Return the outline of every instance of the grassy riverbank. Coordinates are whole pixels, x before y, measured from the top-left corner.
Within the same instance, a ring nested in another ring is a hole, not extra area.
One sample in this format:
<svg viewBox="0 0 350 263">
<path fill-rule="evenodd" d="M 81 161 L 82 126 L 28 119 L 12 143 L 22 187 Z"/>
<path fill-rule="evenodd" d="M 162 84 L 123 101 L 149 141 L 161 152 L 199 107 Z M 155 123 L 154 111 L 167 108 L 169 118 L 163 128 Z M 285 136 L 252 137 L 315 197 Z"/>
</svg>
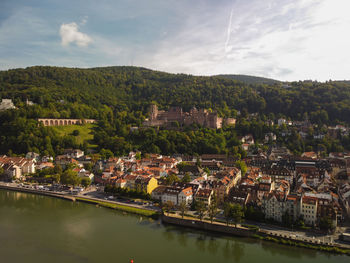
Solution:
<svg viewBox="0 0 350 263">
<path fill-rule="evenodd" d="M 67 200 L 72 201 L 79 201 L 87 203 L 93 204 L 112 209 L 118 210 L 129 213 L 136 214 L 148 217 L 157 218 L 158 218 L 159 214 L 157 211 L 146 209 L 139 208 L 131 206 L 118 204 L 101 200 L 99 200 L 87 198 L 75 196 L 59 194 L 51 192 L 45 191 L 38 191 L 40 190 L 22 188 L 10 186 L 0 185 L 0 189 L 15 191 L 33 194 L 43 195 Z"/>
<path fill-rule="evenodd" d="M 76 197 L 76 201 L 81 201 L 83 202 L 90 203 L 102 206 L 103 207 L 114 209 L 129 213 L 136 214 L 148 217 L 156 218 L 160 215 L 155 211 L 152 211 L 150 210 L 133 207 L 129 206 L 112 203 L 101 201 L 91 199 L 80 197 Z"/>
<path fill-rule="evenodd" d="M 350 249 L 346 249 L 335 247 L 325 246 L 318 244 L 313 244 L 296 241 L 294 241 L 286 239 L 260 235 L 256 234 L 251 237 L 261 240 L 268 241 L 280 244 L 298 247 L 312 249 L 314 249 L 327 252 L 350 255 Z"/>
</svg>

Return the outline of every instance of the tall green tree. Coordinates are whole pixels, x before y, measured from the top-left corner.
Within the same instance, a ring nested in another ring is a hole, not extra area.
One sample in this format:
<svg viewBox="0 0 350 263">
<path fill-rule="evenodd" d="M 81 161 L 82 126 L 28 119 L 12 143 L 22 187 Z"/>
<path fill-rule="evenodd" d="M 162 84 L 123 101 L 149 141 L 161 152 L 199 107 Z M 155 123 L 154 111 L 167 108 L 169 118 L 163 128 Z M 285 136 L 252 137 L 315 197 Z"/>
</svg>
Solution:
<svg viewBox="0 0 350 263">
<path fill-rule="evenodd" d="M 186 212 L 188 209 L 187 205 L 185 201 L 182 201 L 179 206 L 179 207 L 181 214 L 181 215 L 183 219 Z"/>
<path fill-rule="evenodd" d="M 241 222 L 243 217 L 244 217 L 244 213 L 242 207 L 238 204 L 233 204 L 231 208 L 231 216 L 235 224 L 236 227 L 237 225 L 237 224 Z"/>
<path fill-rule="evenodd" d="M 214 202 L 212 201 L 209 206 L 208 209 L 208 213 L 211 223 L 213 223 L 213 220 L 214 218 L 218 213 L 217 203 L 214 200 Z"/>
<path fill-rule="evenodd" d="M 169 216 L 169 212 L 174 208 L 174 206 L 173 202 L 169 201 L 165 202 L 162 206 L 162 208 L 163 212 L 167 212 Z"/>
<path fill-rule="evenodd" d="M 196 210 L 198 214 L 198 218 L 199 218 L 201 222 L 203 218 L 207 209 L 207 208 L 204 202 L 203 201 L 199 201 L 197 202 L 196 203 Z"/>
<path fill-rule="evenodd" d="M 81 185 L 86 188 L 87 187 L 91 185 L 91 179 L 87 177 L 85 177 L 81 179 Z"/>
<path fill-rule="evenodd" d="M 233 207 L 232 203 L 226 202 L 224 204 L 224 215 L 226 222 L 227 225 L 229 225 L 229 223 L 232 218 L 232 207 Z"/>
<path fill-rule="evenodd" d="M 64 171 L 60 179 L 62 184 L 76 186 L 80 184 L 80 179 L 77 174 L 78 173 L 70 169 L 68 169 Z"/>
</svg>

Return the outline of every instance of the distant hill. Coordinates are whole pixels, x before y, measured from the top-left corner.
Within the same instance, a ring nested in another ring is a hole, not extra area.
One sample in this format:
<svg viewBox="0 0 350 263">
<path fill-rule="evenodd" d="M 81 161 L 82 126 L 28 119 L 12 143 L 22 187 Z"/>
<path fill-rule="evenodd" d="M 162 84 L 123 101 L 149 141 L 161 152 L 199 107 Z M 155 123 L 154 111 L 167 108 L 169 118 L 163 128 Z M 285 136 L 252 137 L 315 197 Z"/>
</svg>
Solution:
<svg viewBox="0 0 350 263">
<path fill-rule="evenodd" d="M 217 77 L 221 77 L 225 78 L 240 81 L 249 84 L 266 84 L 271 85 L 280 83 L 282 82 L 277 80 L 261 77 L 259 77 L 247 75 L 241 75 L 229 74 L 227 75 L 223 74 L 221 75 L 217 75 Z"/>
<path fill-rule="evenodd" d="M 139 126 L 146 115 L 151 103 L 156 103 L 161 110 L 167 109 L 171 106 L 180 106 L 185 111 L 189 111 L 192 107 L 216 110 L 220 116 L 235 116 L 235 112 L 244 110 L 250 113 L 259 113 L 267 115 L 271 113 L 300 120 L 306 112 L 314 123 L 341 122 L 346 122 L 350 124 L 350 84 L 346 81 L 335 81 L 324 83 L 312 81 L 290 82 L 287 89 L 277 80 L 253 76 L 239 75 L 195 76 L 183 74 L 174 74 L 137 67 L 116 66 L 85 69 L 57 67 L 36 66 L 23 69 L 0 71 L 0 99 L 12 99 L 17 108 L 22 108 L 27 99 L 34 102 L 36 106 L 29 111 L 24 113 L 31 118 L 48 117 L 53 118 L 87 118 L 100 119 L 112 112 L 135 112 L 136 116 L 124 121 Z M 262 84 L 266 85 L 253 87 L 248 84 Z"/>
<path fill-rule="evenodd" d="M 337 81 L 332 81 L 335 82 L 341 83 L 350 84 L 350 80 L 335 80 Z"/>
</svg>

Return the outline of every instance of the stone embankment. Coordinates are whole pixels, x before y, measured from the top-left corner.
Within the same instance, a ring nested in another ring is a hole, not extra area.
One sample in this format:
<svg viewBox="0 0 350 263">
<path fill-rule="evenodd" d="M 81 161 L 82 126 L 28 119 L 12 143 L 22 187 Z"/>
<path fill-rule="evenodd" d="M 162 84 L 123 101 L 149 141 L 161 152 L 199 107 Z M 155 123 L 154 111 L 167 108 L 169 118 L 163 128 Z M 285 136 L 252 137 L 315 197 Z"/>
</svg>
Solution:
<svg viewBox="0 0 350 263">
<path fill-rule="evenodd" d="M 215 222 L 211 223 L 205 220 L 201 221 L 197 219 L 188 217 L 180 218 L 182 217 L 172 214 L 168 214 L 170 215 L 162 215 L 162 222 L 186 227 L 193 228 L 201 230 L 216 232 L 220 233 L 233 235 L 245 237 L 249 237 L 254 236 L 255 232 L 250 230 L 247 228 L 239 226 L 236 227 L 224 224 L 224 223 Z"/>
<path fill-rule="evenodd" d="M 308 239 L 295 237 L 259 229 L 250 229 L 239 225 L 235 226 L 229 225 L 219 222 L 212 222 L 205 220 L 201 221 L 195 218 L 185 216 L 184 218 L 176 214 L 170 214 L 164 215 L 163 213 L 162 218 L 162 222 L 195 229 L 206 231 L 210 231 L 224 234 L 237 236 L 244 237 L 251 237 L 274 242 L 286 245 L 297 246 L 301 247 L 321 250 L 336 253 L 341 253 L 350 255 L 350 246 L 343 244 L 338 243 L 320 242 L 316 240 L 312 240 Z"/>
</svg>

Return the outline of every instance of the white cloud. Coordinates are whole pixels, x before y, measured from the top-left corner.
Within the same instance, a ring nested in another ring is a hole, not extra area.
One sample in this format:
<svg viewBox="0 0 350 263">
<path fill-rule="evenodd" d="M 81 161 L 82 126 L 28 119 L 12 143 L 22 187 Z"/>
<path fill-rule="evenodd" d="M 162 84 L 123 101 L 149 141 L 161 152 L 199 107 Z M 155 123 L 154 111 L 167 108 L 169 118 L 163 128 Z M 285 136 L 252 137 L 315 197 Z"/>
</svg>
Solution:
<svg viewBox="0 0 350 263">
<path fill-rule="evenodd" d="M 347 11 L 350 7 L 350 0 L 268 0 L 264 1 L 254 0 L 250 1 L 238 0 L 201 14 L 194 13 L 186 18 L 184 27 L 176 33 L 166 38 L 159 44 L 155 53 L 151 58 L 145 58 L 143 65 L 171 72 L 180 72 L 203 75 L 223 74 L 245 74 L 258 75 L 285 80 L 313 79 L 322 80 L 347 78 L 346 70 L 350 67 L 350 54 L 348 50 L 350 43 L 350 38 L 347 33 L 350 25 L 350 18 Z"/>
<path fill-rule="evenodd" d="M 350 35 L 348 34 L 350 26 L 350 0 L 222 0 L 217 1 L 201 0 L 194 5 L 192 1 L 178 0 L 162 1 L 158 0 L 144 1 L 148 4 L 141 4 L 136 1 L 101 1 L 97 4 L 92 1 L 84 10 L 78 9 L 68 13 L 62 18 L 63 11 L 49 6 L 45 11 L 32 7 L 14 8 L 12 15 L 0 21 L 0 68 L 41 64 L 91 67 L 107 65 L 137 65 L 170 72 L 203 75 L 226 74 L 245 74 L 265 76 L 283 80 L 316 79 L 321 80 L 349 78 L 350 58 Z M 98 32 L 80 32 L 90 17 L 94 17 L 94 28 L 104 28 Z M 61 24 L 62 19 L 68 21 L 81 12 L 85 12 L 73 23 Z M 61 49 L 56 47 L 60 44 L 64 46 L 75 45 L 79 47 L 92 47 L 76 49 Z M 56 41 L 58 27 L 62 43 Z M 61 0 L 63 9 L 70 0 Z"/>
<path fill-rule="evenodd" d="M 63 46 L 67 46 L 71 43 L 74 43 L 80 47 L 84 47 L 89 45 L 88 44 L 93 41 L 92 40 L 87 34 L 80 32 L 79 33 L 79 28 L 77 24 L 74 22 L 67 24 L 62 24 L 59 31 L 61 38 L 61 43 Z"/>
</svg>

